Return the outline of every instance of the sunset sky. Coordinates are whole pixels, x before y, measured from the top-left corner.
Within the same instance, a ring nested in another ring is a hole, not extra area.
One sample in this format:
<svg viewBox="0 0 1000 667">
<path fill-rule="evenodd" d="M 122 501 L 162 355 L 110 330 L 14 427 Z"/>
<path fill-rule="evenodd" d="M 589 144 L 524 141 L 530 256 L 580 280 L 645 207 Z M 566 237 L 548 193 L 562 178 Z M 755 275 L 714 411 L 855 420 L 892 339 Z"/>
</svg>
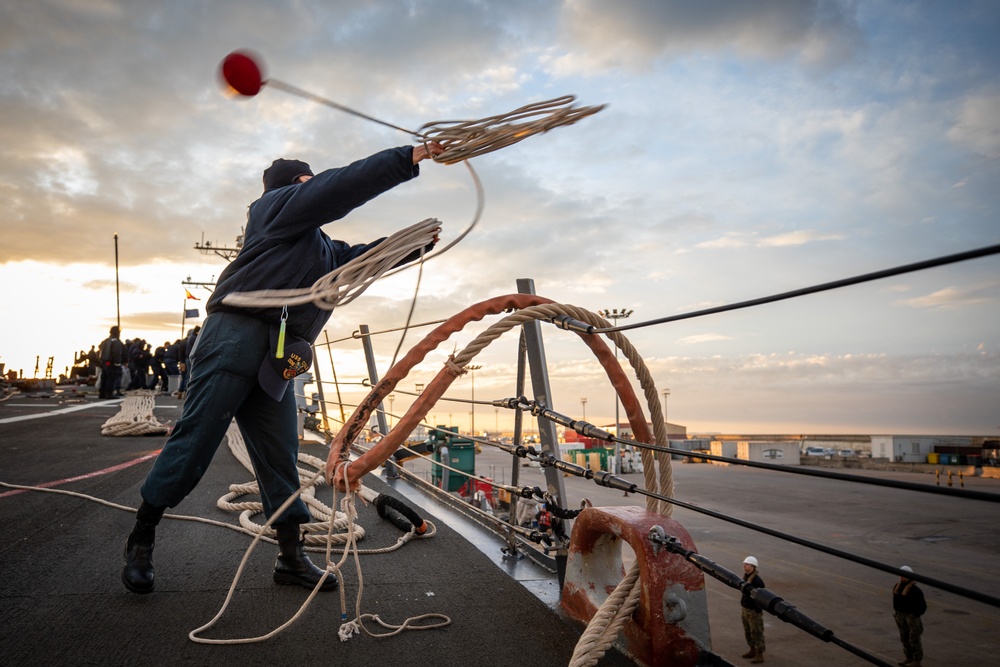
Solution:
<svg viewBox="0 0 1000 667">
<path fill-rule="evenodd" d="M 0 6 L 0 195 L 2 203 L 0 362 L 29 376 L 52 355 L 57 375 L 72 363 L 72 353 L 98 343 L 116 320 L 115 233 L 123 335 L 160 343 L 180 337 L 185 281 L 212 282 L 226 262 L 192 248 L 201 239 L 232 246 L 261 187 L 261 172 L 276 156 L 303 159 L 316 171 L 345 164 L 387 147 L 413 143 L 413 137 L 271 88 L 243 100 L 224 95 L 216 74 L 221 60 L 234 49 L 253 49 L 264 59 L 268 76 L 412 130 L 434 120 L 477 119 L 563 95 L 609 107 L 594 116 L 471 161 L 485 186 L 485 214 L 467 239 L 424 266 L 413 322 L 443 319 L 478 301 L 516 290 L 515 279 L 532 278 L 540 295 L 588 309 L 632 308 L 629 324 L 726 304 L 1000 243 L 1000 4 L 990 0 L 941 3 L 894 0 L 635 0 L 356 2 L 38 0 Z M 994 256 L 781 303 L 627 332 L 662 390 L 669 388 L 668 418 L 695 431 L 778 433 L 908 433 L 1000 435 L 1000 257 Z M 422 164 L 422 175 L 324 228 L 334 238 L 364 243 L 429 217 L 440 218 L 446 243 L 468 226 L 477 203 L 472 181 L 463 165 Z M 606 423 L 614 417 L 613 392 L 588 350 L 572 333 L 544 327 L 555 408 L 576 417 Z M 418 276 L 412 268 L 382 282 L 332 316 L 326 335 L 339 341 L 364 324 L 377 331 L 403 326 Z M 509 334 L 477 357 L 476 399 L 512 397 L 517 336 Z M 339 380 L 358 381 L 364 371 L 358 341 L 343 341 L 332 348 Z M 492 319 L 453 338 L 411 376 L 426 383 L 449 353 L 466 345 Z M 396 331 L 374 340 L 383 375 L 400 340 Z M 478 428 L 509 427 L 511 416 L 483 406 L 475 414 Z M 437 422 L 468 425 L 468 406 L 440 404 Z M 466 377 L 448 395 L 468 397 L 472 389 Z M 411 399 L 400 393 L 393 410 L 401 414 Z M 403 351 L 427 332 L 409 331 Z M 345 384 L 345 403 L 364 395 Z"/>
</svg>

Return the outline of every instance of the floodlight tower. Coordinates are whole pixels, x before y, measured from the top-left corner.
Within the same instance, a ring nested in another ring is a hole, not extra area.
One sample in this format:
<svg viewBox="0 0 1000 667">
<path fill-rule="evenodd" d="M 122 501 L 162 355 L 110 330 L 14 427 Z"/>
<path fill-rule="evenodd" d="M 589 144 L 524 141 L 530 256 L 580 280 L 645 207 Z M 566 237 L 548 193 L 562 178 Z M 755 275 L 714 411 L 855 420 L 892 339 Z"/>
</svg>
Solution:
<svg viewBox="0 0 1000 667">
<path fill-rule="evenodd" d="M 614 323 L 614 327 L 617 328 L 617 321 L 620 319 L 627 319 L 633 312 L 633 310 L 623 308 L 610 310 L 606 309 L 597 312 L 605 319 L 611 319 Z M 616 475 L 619 471 L 620 453 L 620 443 L 616 440 L 614 448 L 614 460 L 610 472 Z M 615 436 L 618 437 L 619 419 L 619 404 L 617 392 L 615 394 Z M 618 356 L 618 348 L 616 344 L 615 349 L 615 357 L 617 362 Z"/>
<path fill-rule="evenodd" d="M 481 369 L 482 365 L 469 364 L 464 367 L 471 372 L 471 423 L 470 430 L 473 437 L 476 435 L 475 430 L 475 384 L 474 386 L 475 371 Z"/>
</svg>

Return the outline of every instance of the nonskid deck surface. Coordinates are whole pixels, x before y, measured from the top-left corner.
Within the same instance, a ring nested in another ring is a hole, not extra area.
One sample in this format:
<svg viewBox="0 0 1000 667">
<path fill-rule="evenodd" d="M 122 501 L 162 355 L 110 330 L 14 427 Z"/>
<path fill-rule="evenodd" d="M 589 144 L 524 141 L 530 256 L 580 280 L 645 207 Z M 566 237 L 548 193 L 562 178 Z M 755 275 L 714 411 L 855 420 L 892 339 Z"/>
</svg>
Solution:
<svg viewBox="0 0 1000 667">
<path fill-rule="evenodd" d="M 81 499 L 34 492 L 12 494 L 0 487 L 0 664 L 205 664 L 244 659 L 258 663 L 446 665 L 567 665 L 582 629 L 558 613 L 554 576 L 503 560 L 499 541 L 398 479 L 390 483 L 369 475 L 365 485 L 407 498 L 438 525 L 437 537 L 412 542 L 392 554 L 362 556 L 364 591 L 361 610 L 394 624 L 431 611 L 450 616 L 453 625 L 441 630 L 406 632 L 386 640 L 359 636 L 340 643 L 340 595 L 321 594 L 297 623 L 264 643 L 220 647 L 195 644 L 186 635 L 217 614 L 251 538 L 232 531 L 196 523 L 165 520 L 158 532 L 155 554 L 157 592 L 147 596 L 129 595 L 120 583 L 121 551 L 135 516 Z M 675 496 L 688 502 L 885 563 L 904 564 L 953 584 L 1000 597 L 1000 505 L 732 466 L 674 463 Z M 20 396 L 0 404 L 0 481 L 73 490 L 134 507 L 150 460 L 123 466 L 158 451 L 166 437 L 102 437 L 99 426 L 118 411 L 117 401 L 100 405 L 92 396 L 39 398 Z M 746 554 L 756 554 L 770 589 L 841 637 L 892 664 L 903 658 L 891 609 L 893 576 L 678 507 L 673 516 L 689 531 L 700 553 L 735 571 Z M 991 664 L 1000 617 L 999 609 L 923 586 L 930 608 L 924 618 L 925 664 Z M 273 585 L 270 578 L 276 547 L 262 544 L 252 557 L 230 610 L 204 637 L 229 638 L 263 635 L 297 612 L 309 591 Z M 766 614 L 767 664 L 779 667 L 869 664 L 830 643 L 824 643 Z M 223 446 L 200 486 L 174 511 L 236 524 L 238 517 L 215 506 L 230 484 L 250 481 L 246 471 Z M 737 594 L 709 577 L 706 584 L 713 652 L 738 665 L 745 650 Z M 644 505 L 644 499 L 565 477 L 568 507 L 587 497 L 595 506 Z M 392 545 L 400 532 L 359 504 L 364 549 Z M 510 482 L 512 461 L 509 454 L 486 448 L 476 459 L 476 473 Z M 852 470 L 852 473 L 934 484 L 933 475 Z M 155 416 L 162 421 L 178 418 L 178 400 L 158 396 Z M 965 487 L 1000 494 L 1000 479 L 965 478 Z M 519 485 L 545 486 L 541 469 L 521 466 Z M 348 617 L 353 619 L 358 576 L 346 566 Z M 428 473 L 426 461 L 413 460 L 405 466 L 419 476 Z M 598 665 L 632 664 L 612 651 Z M 325 447 L 308 443 L 303 450 L 325 459 Z M 60 410 L 65 412 L 21 421 L 17 419 Z M 641 474 L 624 475 L 642 485 Z"/>
<path fill-rule="evenodd" d="M 342 620 L 339 594 L 320 594 L 297 622 L 276 637 L 261 643 L 221 646 L 197 644 L 188 639 L 188 632 L 208 622 L 219 610 L 251 538 L 231 530 L 194 522 L 165 519 L 158 530 L 155 549 L 156 592 L 143 596 L 127 593 L 120 580 L 123 542 L 135 520 L 133 514 L 75 497 L 1 489 L 0 514 L 0 663 L 13 665 L 60 664 L 245 664 L 439 665 L 498 664 L 567 665 L 581 630 L 524 588 L 448 525 L 433 518 L 439 532 L 431 539 L 412 541 L 393 553 L 361 556 L 363 583 L 362 613 L 378 614 L 386 623 L 401 624 L 406 618 L 434 612 L 449 616 L 453 623 L 445 629 L 410 631 L 382 639 L 356 635 L 344 643 L 336 636 Z M 118 402 L 18 422 L 15 418 L 98 403 L 94 398 L 20 398 L 6 402 L 0 415 L 0 481 L 70 490 L 136 508 L 149 460 L 122 466 L 159 450 L 166 437 L 102 437 L 99 426 L 118 411 Z M 305 589 L 275 585 L 270 578 L 277 547 L 262 543 L 253 553 L 227 614 L 204 637 L 232 639 L 266 634 L 294 615 L 310 592 Z M 198 488 L 171 513 L 195 515 L 237 525 L 238 516 L 215 506 L 230 484 L 250 481 L 250 476 L 223 445 Z M 400 531 L 377 516 L 373 508 L 359 503 L 359 522 L 366 530 L 361 548 L 391 547 Z M 344 567 L 349 618 L 354 618 L 358 579 L 353 562 Z M 156 417 L 164 422 L 179 417 L 179 402 L 169 397 L 157 397 Z M 603 658 L 600 665 L 630 665 L 627 659 L 613 651 Z M 396 493 L 370 475 L 364 482 L 375 490 Z M 325 459 L 325 447 L 305 444 L 302 449 Z M 106 469 L 111 471 L 73 481 L 61 481 Z M 388 632 L 370 621 L 366 626 L 374 633 Z"/>
</svg>

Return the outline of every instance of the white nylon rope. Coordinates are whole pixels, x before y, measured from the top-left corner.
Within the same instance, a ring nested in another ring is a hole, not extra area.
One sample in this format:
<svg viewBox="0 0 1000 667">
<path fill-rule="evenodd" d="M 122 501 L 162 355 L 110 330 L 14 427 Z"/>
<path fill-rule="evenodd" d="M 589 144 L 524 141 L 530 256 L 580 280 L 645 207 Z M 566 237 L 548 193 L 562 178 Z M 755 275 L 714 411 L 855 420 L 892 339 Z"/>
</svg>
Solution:
<svg viewBox="0 0 1000 667">
<path fill-rule="evenodd" d="M 468 159 L 515 144 L 529 136 L 574 123 L 603 109 L 604 105 L 574 107 L 575 96 L 563 96 L 558 98 L 524 106 L 511 112 L 473 121 L 437 121 L 423 125 L 419 131 L 409 133 L 422 139 L 425 145 L 435 141 L 445 149 L 443 153 L 431 156 L 434 161 L 445 164 L 465 163 L 474 182 L 477 194 L 477 208 L 472 221 L 461 235 L 443 248 L 425 257 L 421 261 L 444 253 L 464 238 L 479 221 L 483 209 L 484 197 L 482 184 Z M 368 252 L 322 277 L 309 288 L 281 290 L 262 290 L 229 294 L 222 301 L 228 305 L 250 307 L 277 307 L 310 303 L 327 310 L 349 303 L 363 293 L 374 280 L 405 268 L 392 269 L 406 256 L 429 245 L 441 224 L 437 219 L 429 218 L 396 233 Z M 286 90 L 352 113 L 356 112 L 291 86 L 281 84 Z M 382 123 L 376 119 L 358 113 L 364 118 Z M 270 85 L 279 85 L 278 81 L 270 81 Z"/>
<path fill-rule="evenodd" d="M 223 303 L 234 306 L 267 307 L 291 306 L 311 303 L 320 308 L 332 311 L 335 307 L 348 304 L 362 294 L 377 279 L 385 274 L 413 252 L 420 251 L 432 242 L 442 225 L 436 218 L 428 218 L 416 224 L 398 231 L 364 254 L 348 262 L 320 278 L 310 288 L 262 290 L 232 293 L 223 298 Z"/>
<path fill-rule="evenodd" d="M 158 421 L 153 415 L 153 410 L 155 406 L 155 392 L 143 390 L 125 392 L 125 397 L 121 404 L 119 412 L 107 420 L 101 427 L 101 434 L 107 436 L 123 436 L 157 434 L 163 434 L 168 432 L 168 426 Z"/>
<path fill-rule="evenodd" d="M 340 563 L 332 564 L 330 559 L 332 539 L 327 540 L 327 567 L 326 572 L 295 615 L 279 627 L 262 636 L 242 639 L 207 639 L 196 635 L 213 626 L 223 614 L 231 601 L 237 584 L 253 550 L 260 540 L 275 541 L 263 535 L 270 527 L 271 520 L 262 529 L 256 526 L 252 529 L 191 515 L 164 514 L 163 518 L 196 522 L 233 530 L 254 537 L 238 568 L 223 604 L 216 616 L 208 623 L 189 632 L 189 639 L 194 642 L 208 644 L 237 644 L 259 642 L 275 636 L 291 625 L 302 616 L 328 576 L 338 576 L 343 616 L 346 619 L 346 601 L 340 568 L 348 557 L 349 550 L 345 547 Z M 375 637 L 390 636 L 406 630 L 422 630 L 443 627 L 451 623 L 451 618 L 441 614 L 426 614 L 406 619 L 402 625 L 394 626 L 387 624 L 376 615 L 360 614 L 362 583 L 359 555 L 370 553 L 384 553 L 395 550 L 412 539 L 426 539 L 436 534 L 436 528 L 431 521 L 425 520 L 429 528 L 423 535 L 415 535 L 415 529 L 399 540 L 395 546 L 377 550 L 358 550 L 354 536 L 358 533 L 354 526 L 352 514 L 356 517 L 353 491 L 341 503 L 348 520 L 348 544 L 352 546 L 359 576 L 359 589 L 355 606 L 359 616 L 344 625 L 350 628 L 345 637 L 343 629 L 340 634 L 343 642 L 359 629 L 369 636 Z M 74 497 L 135 514 L 137 509 L 86 494 L 66 490 L 0 482 L 0 487 L 19 490 L 41 492 Z M 363 618 L 369 618 L 394 631 L 384 635 L 372 634 L 365 629 L 362 622 Z M 303 484 L 301 488 L 310 488 L 322 482 L 325 462 L 316 459 L 320 469 Z M 278 516 L 299 497 L 300 489 L 275 512 L 274 516 Z M 423 625 L 413 624 L 429 618 L 439 618 L 439 623 Z M 328 536 L 332 538 L 332 522 L 327 521 Z"/>
<path fill-rule="evenodd" d="M 324 573 L 297 612 L 283 624 L 267 633 L 256 637 L 225 639 L 208 639 L 198 635 L 212 627 L 222 617 L 229 605 L 251 554 L 267 531 L 273 532 L 271 525 L 275 518 L 281 515 L 295 500 L 314 487 L 324 483 L 325 462 L 311 456 L 317 463 L 318 470 L 309 478 L 300 484 L 300 488 L 279 507 L 255 535 L 238 567 L 221 608 L 209 622 L 191 631 L 187 637 L 195 643 L 226 645 L 263 642 L 275 636 L 291 625 L 303 615 L 327 578 L 331 576 L 337 576 L 343 618 L 347 619 L 345 585 L 342 568 L 350 553 L 353 552 L 358 576 L 358 590 L 355 606 L 357 614 L 356 618 L 343 624 L 338 634 L 342 642 L 360 631 L 371 637 L 390 636 L 406 630 L 423 630 L 443 627 L 451 623 L 451 619 L 443 614 L 432 613 L 409 618 L 400 626 L 387 625 L 377 615 L 361 614 L 360 610 L 363 587 L 363 578 L 360 563 L 360 553 L 384 553 L 395 550 L 412 539 L 426 539 L 437 533 L 434 525 L 427 520 L 430 530 L 422 535 L 415 535 L 416 526 L 393 546 L 385 549 L 364 551 L 357 548 L 358 530 L 354 522 L 357 515 L 355 503 L 356 494 L 349 490 L 341 503 L 341 512 L 337 512 L 338 518 L 343 514 L 347 524 L 346 544 L 341 553 L 340 562 L 334 563 L 332 558 L 333 530 L 335 522 L 328 520 L 324 522 L 327 531 L 326 542 L 326 567 Z M 381 635 L 371 633 L 362 625 L 365 617 L 375 620 L 384 627 L 393 628 L 393 632 Z M 430 618 L 439 618 L 440 622 L 421 625 L 413 624 Z M 361 495 L 366 501 L 376 495 L 369 489 Z M 337 490 L 333 489 L 333 505 L 337 506 Z M 228 435 L 239 431 L 231 425 Z M 237 439 L 231 436 L 230 443 Z"/>
<path fill-rule="evenodd" d="M 432 158 L 436 161 L 450 164 L 488 153 L 514 144 L 530 136 L 548 131 L 557 127 L 572 124 L 583 118 L 601 111 L 606 105 L 574 107 L 575 96 L 568 95 L 545 101 L 526 105 L 507 113 L 472 121 L 436 121 L 423 125 L 415 135 L 420 137 L 426 142 L 437 142 L 445 148 L 444 152 Z"/>
<path fill-rule="evenodd" d="M 365 537 L 365 528 L 353 521 L 349 521 L 346 513 L 334 510 L 315 497 L 315 488 L 326 484 L 322 477 L 316 484 L 308 487 L 301 484 L 300 496 L 316 521 L 302 524 L 303 536 L 308 551 L 324 551 L 327 544 L 347 544 L 349 540 L 348 530 L 352 531 L 355 542 Z M 259 495 L 259 484 L 255 480 L 246 483 L 230 485 L 228 493 L 220 497 L 216 504 L 221 510 L 240 512 L 239 523 L 252 534 L 262 534 L 266 541 L 275 542 L 276 532 L 272 529 L 252 521 L 252 517 L 265 511 L 262 502 L 245 500 L 241 502 L 235 501 L 245 495 Z M 238 461 L 253 475 L 253 467 L 242 435 L 234 420 L 227 431 L 228 447 Z M 401 536 L 393 546 L 359 550 L 359 553 L 367 555 L 387 553 L 397 550 L 412 539 L 425 539 L 436 535 L 436 526 L 427 520 L 428 530 L 419 536 L 412 531 Z M 325 469 L 325 461 L 317 457 L 300 452 L 298 456 L 299 461 L 308 465 L 311 469 L 298 468 L 300 479 L 309 479 L 318 470 Z M 378 493 L 366 486 L 362 486 L 360 491 L 363 501 L 367 503 L 373 502 Z M 333 531 L 328 530 L 331 519 Z"/>
</svg>

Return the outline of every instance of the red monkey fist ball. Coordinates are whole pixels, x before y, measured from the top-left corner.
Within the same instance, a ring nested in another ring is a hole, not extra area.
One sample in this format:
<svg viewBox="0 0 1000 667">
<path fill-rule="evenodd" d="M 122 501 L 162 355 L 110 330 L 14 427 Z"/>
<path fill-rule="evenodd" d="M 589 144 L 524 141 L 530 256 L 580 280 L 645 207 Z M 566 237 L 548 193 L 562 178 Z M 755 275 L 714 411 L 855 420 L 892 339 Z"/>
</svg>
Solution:
<svg viewBox="0 0 1000 667">
<path fill-rule="evenodd" d="M 221 65 L 221 77 L 231 89 L 244 96 L 254 96 L 259 92 L 263 84 L 261 69 L 252 53 L 245 51 L 235 51 L 226 56 Z"/>
</svg>

